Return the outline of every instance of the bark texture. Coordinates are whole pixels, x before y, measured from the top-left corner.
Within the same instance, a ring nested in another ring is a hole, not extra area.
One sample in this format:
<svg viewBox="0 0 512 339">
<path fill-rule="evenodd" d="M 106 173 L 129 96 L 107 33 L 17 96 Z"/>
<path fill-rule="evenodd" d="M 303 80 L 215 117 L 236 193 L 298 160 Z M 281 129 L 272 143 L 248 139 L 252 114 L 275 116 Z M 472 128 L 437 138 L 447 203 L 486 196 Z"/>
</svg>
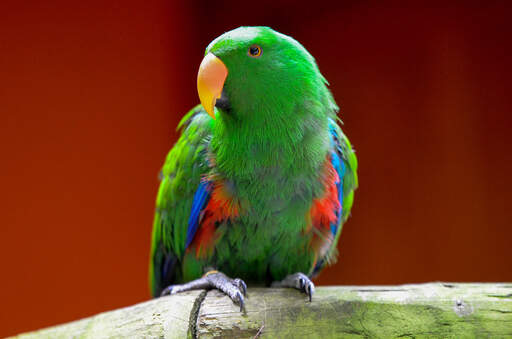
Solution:
<svg viewBox="0 0 512 339">
<path fill-rule="evenodd" d="M 19 335 L 18 338 L 247 338 L 261 337 L 274 338 L 422 338 L 426 337 L 443 338 L 512 338 L 512 283 L 487 284 L 469 283 L 430 283 L 426 284 L 392 286 L 346 286 L 318 287 L 311 304 L 305 295 L 293 289 L 249 288 L 244 314 L 224 295 L 217 291 L 197 291 L 161 298 L 125 308 L 99 314 L 89 318 L 29 333 Z"/>
</svg>

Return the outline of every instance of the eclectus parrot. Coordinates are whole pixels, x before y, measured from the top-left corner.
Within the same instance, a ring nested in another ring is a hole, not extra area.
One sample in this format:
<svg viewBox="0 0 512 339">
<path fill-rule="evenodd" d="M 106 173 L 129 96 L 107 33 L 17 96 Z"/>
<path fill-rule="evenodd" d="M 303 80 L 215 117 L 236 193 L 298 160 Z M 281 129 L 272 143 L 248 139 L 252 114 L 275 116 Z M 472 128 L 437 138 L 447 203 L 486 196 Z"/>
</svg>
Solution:
<svg viewBox="0 0 512 339">
<path fill-rule="evenodd" d="M 311 301 L 314 290 L 313 277 L 337 258 L 336 246 L 344 223 L 349 216 L 357 183 L 357 161 L 349 141 L 340 128 L 336 116 L 338 108 L 314 59 L 302 45 L 292 38 L 265 27 L 241 27 L 221 35 L 208 45 L 198 73 L 197 86 L 201 104 L 192 109 L 180 122 L 181 136 L 169 153 L 161 172 L 161 182 L 157 196 L 152 238 L 150 265 L 150 284 L 153 297 L 196 289 L 220 289 L 243 309 L 247 283 L 296 288 L 306 293 Z"/>
</svg>

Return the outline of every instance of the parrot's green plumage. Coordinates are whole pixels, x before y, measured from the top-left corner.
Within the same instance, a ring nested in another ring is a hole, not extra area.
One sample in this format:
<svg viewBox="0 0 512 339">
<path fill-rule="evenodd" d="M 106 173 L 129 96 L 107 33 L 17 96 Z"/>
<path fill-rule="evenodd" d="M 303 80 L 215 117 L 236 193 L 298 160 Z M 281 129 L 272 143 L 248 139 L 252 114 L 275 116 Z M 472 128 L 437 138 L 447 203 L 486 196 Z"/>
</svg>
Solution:
<svg viewBox="0 0 512 339">
<path fill-rule="evenodd" d="M 222 97 L 217 100 L 215 120 L 200 106 L 196 106 L 180 122 L 182 135 L 168 155 L 163 167 L 153 227 L 150 268 L 151 293 L 157 297 L 169 284 L 181 284 L 200 278 L 208 269 L 216 269 L 231 277 L 238 277 L 250 283 L 269 284 L 301 271 L 311 278 L 336 257 L 336 246 L 343 224 L 349 215 L 357 182 L 357 161 L 350 144 L 338 125 L 336 115 L 338 108 L 314 59 L 297 41 L 266 27 L 242 27 L 219 36 L 207 48 L 205 55 L 211 54 L 227 68 L 228 74 L 223 83 Z"/>
</svg>

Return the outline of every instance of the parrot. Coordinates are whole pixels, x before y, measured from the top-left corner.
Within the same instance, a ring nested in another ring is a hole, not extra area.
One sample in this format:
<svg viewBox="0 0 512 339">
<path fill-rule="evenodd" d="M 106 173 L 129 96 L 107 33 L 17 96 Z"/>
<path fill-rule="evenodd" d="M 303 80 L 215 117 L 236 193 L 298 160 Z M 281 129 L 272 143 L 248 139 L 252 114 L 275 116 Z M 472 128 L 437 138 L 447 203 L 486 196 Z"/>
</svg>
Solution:
<svg viewBox="0 0 512 339">
<path fill-rule="evenodd" d="M 316 287 L 312 281 L 324 267 L 335 262 L 337 257 L 337 245 L 343 225 L 349 217 L 358 183 L 356 157 L 350 142 L 341 129 L 342 122 L 337 116 L 339 109 L 313 56 L 296 39 L 266 27 L 243 26 L 227 32 L 214 39 L 207 47 L 197 75 L 197 88 L 200 103 L 184 116 L 178 126 L 180 137 L 168 154 L 161 170 L 151 240 L 149 281 L 152 297 L 158 297 L 198 289 L 216 289 L 222 291 L 243 311 L 248 285 L 295 288 L 311 300 Z"/>
</svg>

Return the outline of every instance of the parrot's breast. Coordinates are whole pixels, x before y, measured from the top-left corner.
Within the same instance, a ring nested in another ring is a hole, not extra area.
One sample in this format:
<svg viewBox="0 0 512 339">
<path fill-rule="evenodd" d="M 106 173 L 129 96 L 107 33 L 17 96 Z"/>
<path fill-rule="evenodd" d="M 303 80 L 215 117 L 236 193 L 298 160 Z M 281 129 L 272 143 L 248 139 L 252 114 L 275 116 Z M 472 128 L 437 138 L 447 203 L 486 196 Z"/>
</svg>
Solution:
<svg viewBox="0 0 512 339">
<path fill-rule="evenodd" d="M 322 227 L 330 231 L 333 211 L 324 212 L 337 206 L 330 206 L 336 187 L 328 189 L 325 182 L 326 172 L 332 172 L 329 155 L 332 150 L 329 133 L 317 130 L 301 130 L 301 136 L 270 140 L 267 136 L 262 135 L 251 141 L 242 138 L 234 132 L 228 136 L 224 135 L 222 139 L 212 138 L 208 146 L 207 161 L 210 165 L 209 171 L 203 176 L 210 188 L 209 198 L 199 217 L 197 232 L 187 251 L 194 254 L 201 267 L 214 267 L 232 277 L 239 277 L 248 282 L 262 283 L 284 279 L 288 275 L 297 272 L 313 272 L 320 252 L 324 253 L 328 245 L 315 237 L 316 228 L 312 226 L 314 220 L 321 220 Z M 328 199 L 323 198 L 326 193 L 330 194 Z M 323 218 L 323 213 L 329 213 L 327 217 Z M 187 278 L 196 278 L 199 276 L 187 276 Z M 324 218 L 328 222 L 323 226 Z"/>
<path fill-rule="evenodd" d="M 294 272 L 309 272 L 315 259 L 313 250 L 310 245 L 312 237 L 310 230 L 311 222 L 309 215 L 316 191 L 320 190 L 322 185 L 318 177 L 318 172 L 308 175 L 302 174 L 298 177 L 271 175 L 262 176 L 255 182 L 244 180 L 218 180 L 214 182 L 211 197 L 205 209 L 200 227 L 192 245 L 196 250 L 197 257 L 211 262 L 211 265 L 231 276 L 236 276 L 251 282 L 262 282 L 281 279 Z"/>
</svg>

